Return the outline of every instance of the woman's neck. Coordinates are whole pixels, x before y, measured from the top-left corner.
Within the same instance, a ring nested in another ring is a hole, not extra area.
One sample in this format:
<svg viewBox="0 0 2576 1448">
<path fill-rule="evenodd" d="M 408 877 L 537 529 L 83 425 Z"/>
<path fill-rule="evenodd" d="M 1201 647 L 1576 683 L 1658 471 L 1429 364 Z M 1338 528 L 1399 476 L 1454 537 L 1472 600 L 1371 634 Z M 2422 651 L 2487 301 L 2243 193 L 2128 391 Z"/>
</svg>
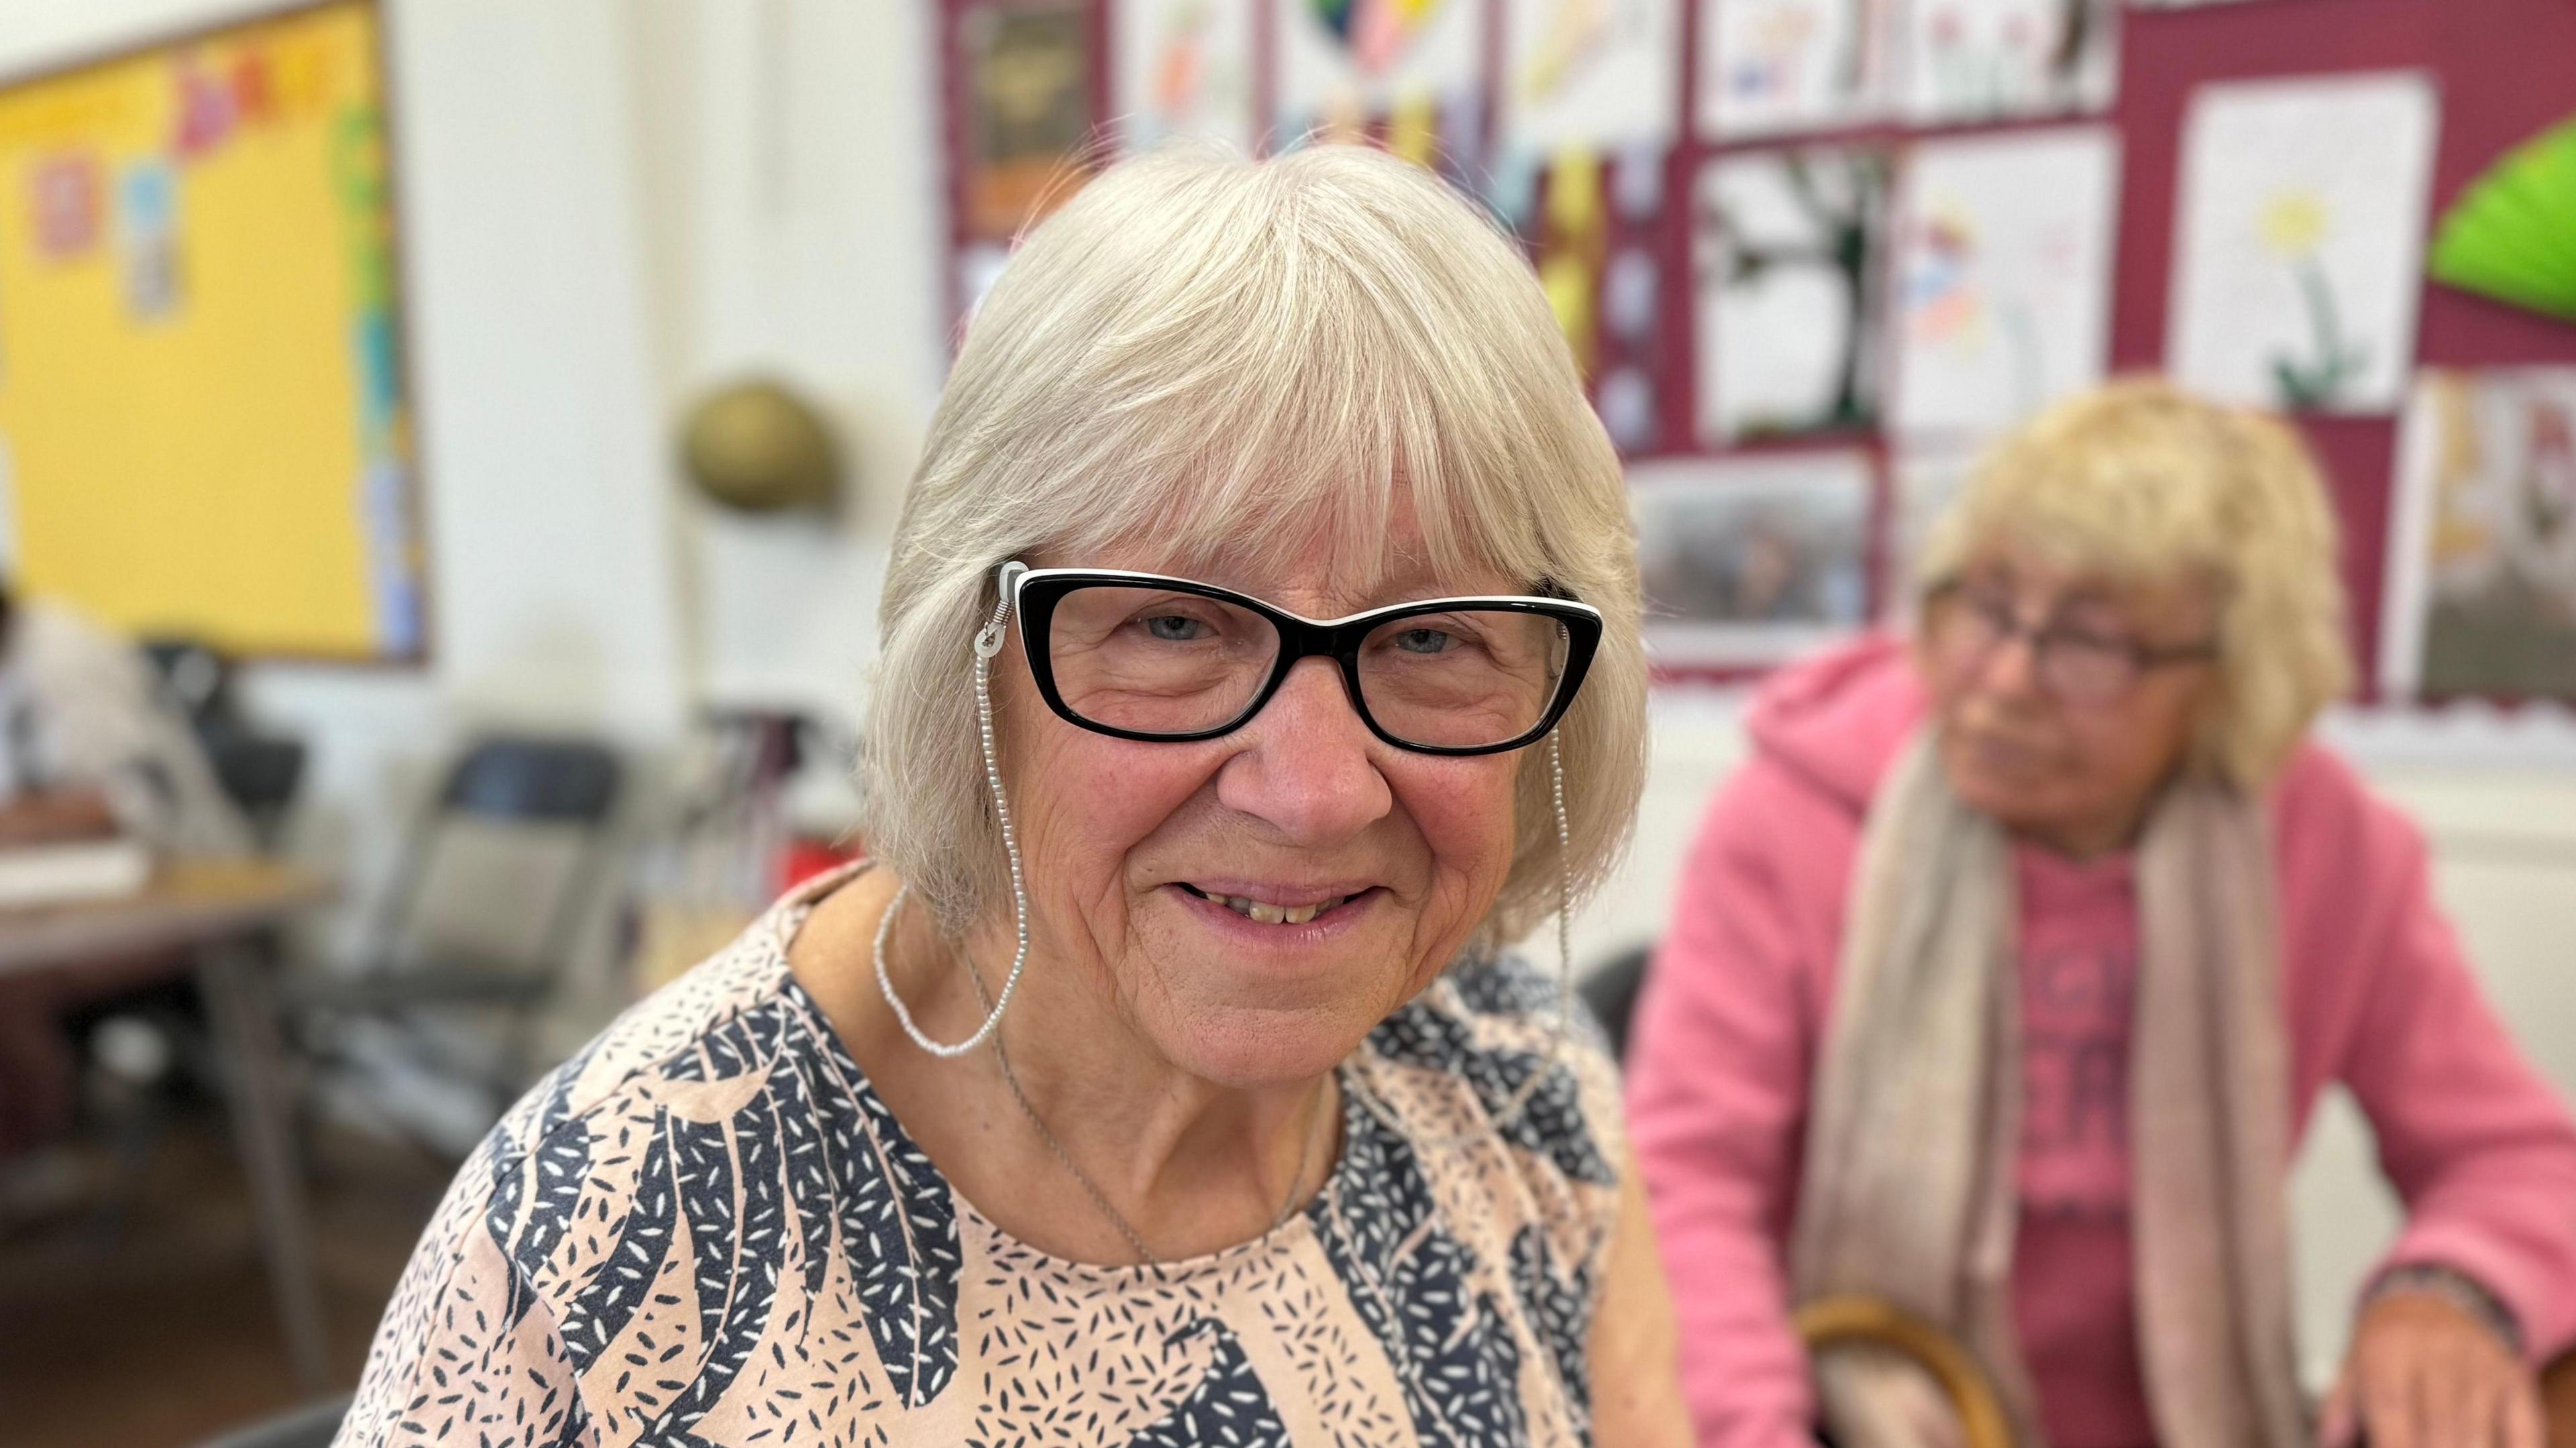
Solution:
<svg viewBox="0 0 2576 1448">
<path fill-rule="evenodd" d="M 2142 830 L 2146 811 L 2142 808 L 2118 818 L 2057 824 L 2014 831 L 2017 839 L 2076 863 L 2091 863 L 2132 848 Z"/>
<path fill-rule="evenodd" d="M 857 878 L 819 904 L 789 951 L 791 965 L 903 1125 L 957 1188 L 997 1225 L 1044 1251 L 1081 1260 L 1125 1263 L 1136 1257 L 1124 1231 L 1087 1202 L 1058 1148 L 1158 1261 L 1204 1255 L 1266 1231 L 1292 1193 L 1301 1197 L 1328 1173 L 1336 1120 L 1330 1079 L 1246 1089 L 1205 1081 L 1168 1063 L 1103 987 L 1107 972 L 1061 960 L 1036 947 L 993 1043 L 955 1059 L 931 1056 L 908 1038 L 877 991 L 872 959 L 876 929 L 895 890 L 885 871 Z M 923 1032 L 938 1041 L 963 1040 L 975 1031 L 1009 970 L 1013 937 L 1008 922 L 971 931 L 963 946 L 941 939 L 918 902 L 907 897 L 886 941 L 887 974 Z"/>
</svg>

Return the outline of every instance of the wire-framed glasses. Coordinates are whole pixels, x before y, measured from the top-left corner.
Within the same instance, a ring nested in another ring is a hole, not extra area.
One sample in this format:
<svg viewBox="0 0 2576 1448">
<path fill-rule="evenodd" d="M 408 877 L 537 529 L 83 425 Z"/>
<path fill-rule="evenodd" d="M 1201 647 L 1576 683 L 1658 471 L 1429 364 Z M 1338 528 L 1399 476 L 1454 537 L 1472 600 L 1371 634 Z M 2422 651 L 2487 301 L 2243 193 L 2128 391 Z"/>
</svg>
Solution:
<svg viewBox="0 0 2576 1448">
<path fill-rule="evenodd" d="M 2108 706 L 2125 697 L 2147 673 L 2166 668 L 2212 661 L 2219 655 L 2215 641 L 2160 647 L 2090 630 L 2051 617 L 2035 624 L 2025 621 L 2010 593 L 1951 578 L 1934 585 L 1926 595 L 1924 629 L 1936 665 L 1960 678 L 1982 669 L 2004 642 L 2026 639 L 2032 652 L 2032 674 L 2042 691 L 2065 704 L 2088 708 Z"/>
<path fill-rule="evenodd" d="M 1403 603 L 1329 620 L 1307 619 L 1248 595 L 1191 580 L 1148 573 L 1007 565 L 1001 575 L 1039 693 L 1058 716 L 1085 729 L 1126 739 L 1180 742 L 1223 736 L 1257 715 L 1297 663 L 1311 656 L 1334 661 L 1357 713 L 1375 736 L 1396 747 L 1430 754 L 1479 755 L 1521 748 L 1545 736 L 1568 708 L 1597 650 L 1603 624 L 1598 610 L 1572 599 L 1534 595 L 1450 597 Z"/>
</svg>

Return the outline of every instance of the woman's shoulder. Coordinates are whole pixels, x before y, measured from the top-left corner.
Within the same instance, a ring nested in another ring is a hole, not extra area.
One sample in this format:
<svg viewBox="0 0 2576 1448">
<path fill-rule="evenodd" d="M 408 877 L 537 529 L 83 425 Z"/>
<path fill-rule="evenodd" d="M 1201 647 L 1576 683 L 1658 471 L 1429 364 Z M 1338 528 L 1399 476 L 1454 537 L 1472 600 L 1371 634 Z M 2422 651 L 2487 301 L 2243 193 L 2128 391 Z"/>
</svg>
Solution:
<svg viewBox="0 0 2576 1448">
<path fill-rule="evenodd" d="M 2285 890 L 2296 891 L 2307 885 L 2339 893 L 2387 882 L 2422 867 L 2422 835 L 2403 811 L 2376 792 L 2351 763 L 2327 746 L 2309 740 L 2297 746 L 2268 789 L 2268 813 Z"/>
<path fill-rule="evenodd" d="M 1381 1074 L 1409 1120 L 1435 1136 L 1456 1129 L 1493 1130 L 1532 1167 L 1577 1183 L 1615 1189 L 1626 1152 L 1616 1070 L 1607 1035 L 1577 994 L 1515 951 L 1472 953 L 1375 1028 L 1363 1048 L 1371 1064 L 1395 1068 Z"/>
<path fill-rule="evenodd" d="M 457 1189 L 473 1186 L 481 1199 L 475 1216 L 541 1298 L 548 1287 L 591 1276 L 602 1242 L 572 1233 L 575 1221 L 624 1221 L 661 1180 L 685 1167 L 676 1154 L 702 1137 L 721 1136 L 749 1102 L 767 1097 L 764 1089 L 778 1064 L 840 1057 L 787 969 L 784 945 L 795 924 L 791 906 L 784 904 L 759 918 L 727 947 L 629 1008 L 572 1056 L 534 1084 L 488 1133 Z"/>
<path fill-rule="evenodd" d="M 634 1094 L 648 1081 L 723 1074 L 724 1057 L 739 1051 L 745 1017 L 777 1000 L 790 983 L 783 946 L 787 925 L 774 910 L 762 916 L 723 949 L 626 1009 L 589 1041 L 529 1089 L 495 1127 L 485 1144 L 486 1150 L 533 1149 L 547 1134 L 574 1120 L 614 1110 L 620 1097 Z"/>
</svg>

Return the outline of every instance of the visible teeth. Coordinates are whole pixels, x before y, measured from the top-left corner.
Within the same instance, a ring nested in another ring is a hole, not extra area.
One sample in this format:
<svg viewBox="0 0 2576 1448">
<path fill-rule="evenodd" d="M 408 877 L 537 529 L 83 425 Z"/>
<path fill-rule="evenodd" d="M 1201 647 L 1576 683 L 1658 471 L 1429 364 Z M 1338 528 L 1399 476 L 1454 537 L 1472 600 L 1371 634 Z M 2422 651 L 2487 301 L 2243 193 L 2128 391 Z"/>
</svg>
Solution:
<svg viewBox="0 0 2576 1448">
<path fill-rule="evenodd" d="M 1214 898 L 1236 913 L 1261 923 L 1276 924 L 1304 924 L 1345 902 L 1343 897 L 1336 897 L 1307 906 L 1284 907 L 1243 897 L 1218 896 Z"/>
</svg>

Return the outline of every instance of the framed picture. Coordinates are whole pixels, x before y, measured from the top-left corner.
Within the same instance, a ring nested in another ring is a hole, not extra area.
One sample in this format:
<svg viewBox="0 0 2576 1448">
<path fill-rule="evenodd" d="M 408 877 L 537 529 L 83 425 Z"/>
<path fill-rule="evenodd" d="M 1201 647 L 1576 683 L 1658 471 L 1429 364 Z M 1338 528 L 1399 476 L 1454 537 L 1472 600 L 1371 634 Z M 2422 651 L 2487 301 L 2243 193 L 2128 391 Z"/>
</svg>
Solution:
<svg viewBox="0 0 2576 1448">
<path fill-rule="evenodd" d="M 2400 431 L 2397 504 L 2384 592 L 2382 683 L 2396 697 L 2487 696 L 2576 700 L 2576 366 L 2421 372 L 2416 380 Z"/>
<path fill-rule="evenodd" d="M 1630 472 L 1632 506 L 1637 521 L 1650 657 L 1659 668 L 1681 671 L 1730 671 L 1775 665 L 1844 637 L 1868 623 L 1872 465 L 1865 451 L 1838 450 L 1767 458 L 1660 462 L 1637 465 Z"/>
</svg>

